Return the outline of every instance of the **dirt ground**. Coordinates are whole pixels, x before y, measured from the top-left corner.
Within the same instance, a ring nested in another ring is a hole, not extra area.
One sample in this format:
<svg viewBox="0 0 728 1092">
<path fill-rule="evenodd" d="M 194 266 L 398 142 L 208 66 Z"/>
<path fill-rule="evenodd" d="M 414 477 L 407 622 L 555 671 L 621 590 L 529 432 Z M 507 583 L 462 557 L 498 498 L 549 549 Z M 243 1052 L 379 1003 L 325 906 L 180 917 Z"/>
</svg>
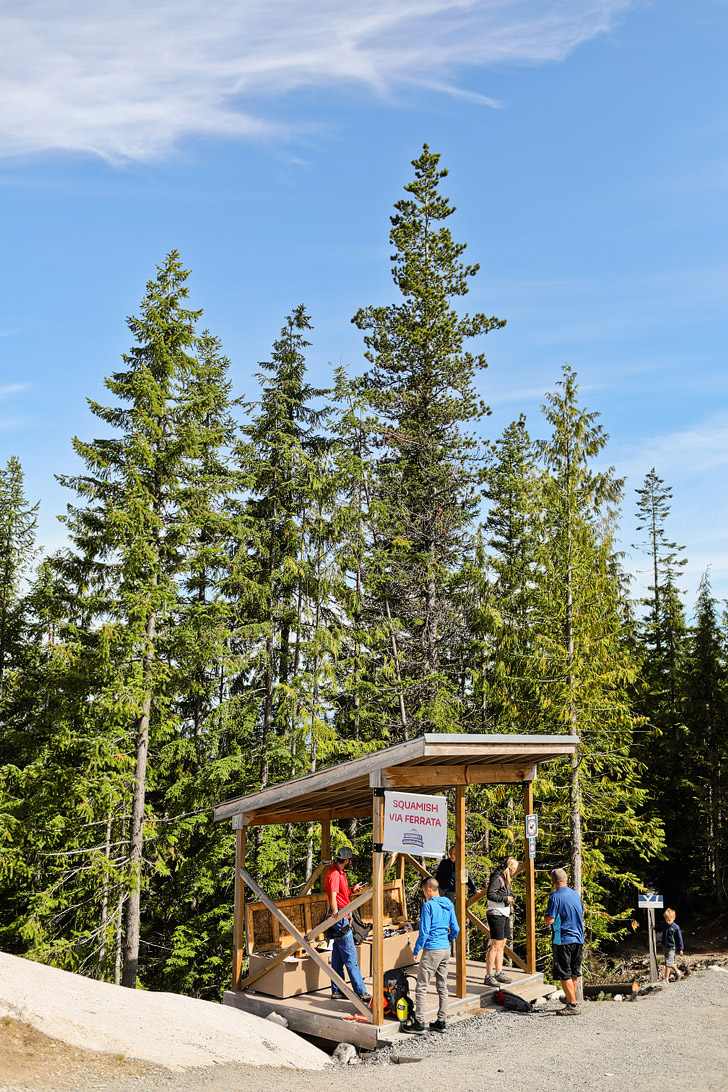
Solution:
<svg viewBox="0 0 728 1092">
<path fill-rule="evenodd" d="M 560 1020 L 556 1001 L 536 1018 L 487 1011 L 444 1036 L 430 1035 L 423 1040 L 401 1036 L 402 1055 L 427 1064 L 428 1083 L 445 1083 L 452 1092 L 480 1092 L 505 1081 L 511 1092 L 550 1092 L 565 1081 L 583 1092 L 618 1092 L 636 1087 L 660 1086 L 661 1091 L 728 1092 L 728 919 L 722 917 L 686 933 L 686 978 L 636 1004 L 605 1002 L 586 1003 L 582 1017 Z M 397 1069 L 367 1064 L 316 1073 L 234 1065 L 188 1069 L 182 1074 L 117 1056 L 79 1050 L 50 1039 L 8 1016 L 0 1020 L 0 1091 L 5 1092 L 130 1092 L 229 1092 L 235 1088 L 251 1092 L 329 1092 L 332 1080 L 354 1092 L 377 1092 L 384 1081 L 395 1079 L 402 1092 L 422 1088 L 424 1065 L 400 1064 Z M 645 976 L 645 937 L 633 936 L 607 960 L 607 977 Z"/>
</svg>

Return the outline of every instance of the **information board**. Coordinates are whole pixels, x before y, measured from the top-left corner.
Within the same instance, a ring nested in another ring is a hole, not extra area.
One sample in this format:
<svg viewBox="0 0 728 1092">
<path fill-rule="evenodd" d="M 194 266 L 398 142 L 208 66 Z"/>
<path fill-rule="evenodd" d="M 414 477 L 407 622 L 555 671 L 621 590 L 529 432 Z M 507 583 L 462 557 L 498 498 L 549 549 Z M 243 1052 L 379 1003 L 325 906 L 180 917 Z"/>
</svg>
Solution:
<svg viewBox="0 0 728 1092">
<path fill-rule="evenodd" d="M 405 852 L 420 856 L 439 857 L 445 854 L 447 833 L 447 801 L 445 797 L 392 791 L 386 791 L 384 795 L 385 800 L 383 842 L 383 850 L 393 852 Z"/>
</svg>

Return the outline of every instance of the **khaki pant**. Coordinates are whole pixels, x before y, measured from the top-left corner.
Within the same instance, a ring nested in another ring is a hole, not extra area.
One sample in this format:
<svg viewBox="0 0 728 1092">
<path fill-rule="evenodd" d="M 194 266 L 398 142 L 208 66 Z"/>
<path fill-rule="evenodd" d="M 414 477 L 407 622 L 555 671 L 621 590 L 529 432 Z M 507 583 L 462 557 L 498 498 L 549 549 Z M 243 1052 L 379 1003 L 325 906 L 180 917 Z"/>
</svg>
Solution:
<svg viewBox="0 0 728 1092">
<path fill-rule="evenodd" d="M 426 1007 L 426 996 L 431 976 L 435 973 L 439 1004 L 438 1011 L 438 1019 L 445 1021 L 448 1009 L 448 968 L 450 956 L 450 948 L 443 949 L 423 949 L 420 958 L 415 995 L 415 1017 L 419 1022 L 424 1022 Z"/>
</svg>

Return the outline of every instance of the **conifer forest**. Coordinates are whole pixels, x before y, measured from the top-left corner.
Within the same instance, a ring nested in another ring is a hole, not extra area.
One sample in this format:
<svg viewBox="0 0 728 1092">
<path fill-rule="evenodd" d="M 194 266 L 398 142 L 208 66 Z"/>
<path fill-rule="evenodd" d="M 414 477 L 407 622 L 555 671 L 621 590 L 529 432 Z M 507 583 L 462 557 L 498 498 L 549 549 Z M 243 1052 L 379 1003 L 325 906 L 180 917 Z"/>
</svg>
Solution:
<svg viewBox="0 0 728 1092">
<path fill-rule="evenodd" d="M 425 145 L 391 217 L 393 302 L 363 305 L 351 319 L 363 336 L 364 360 L 358 373 L 339 365 L 325 390 L 307 380 L 306 355 L 316 327 L 303 302 L 285 315 L 266 362 L 250 365 L 250 390 L 234 391 L 223 347 L 193 304 L 182 257 L 174 250 L 162 259 L 128 325 L 130 348 L 105 380 L 105 403 L 89 402 L 88 432 L 72 440 L 79 472 L 58 475 L 68 494 L 65 548 L 45 554 L 36 538 L 37 503 L 26 492 L 19 456 L 0 467 L 0 949 L 111 981 L 219 999 L 230 980 L 235 832 L 211 817 L 215 803 L 430 732 L 572 734 L 580 739 L 575 760 L 544 764 L 535 783 L 539 871 L 564 864 L 584 897 L 589 944 L 603 944 L 626 928 L 640 884 L 651 884 L 684 913 L 726 910 L 728 795 L 728 660 L 726 616 L 705 573 L 696 603 L 686 603 L 680 585 L 685 556 L 670 534 L 671 489 L 655 468 L 630 488 L 609 464 L 608 437 L 569 364 L 556 371 L 538 423 L 518 417 L 498 437 L 489 434 L 484 334 L 493 351 L 504 319 L 465 311 L 464 299 L 479 273 L 449 229 L 451 206 L 439 157 Z M 510 785 L 470 788 L 466 863 L 479 886 L 508 853 L 523 854 L 523 799 Z M 318 863 L 321 828 L 314 823 L 253 829 L 246 866 L 273 897 L 297 893 Z M 332 848 L 352 846 L 358 878 L 371 875 L 371 823 L 354 819 L 332 829 Z M 647 574 L 637 596 L 621 555 L 628 544 Z M 417 904 L 413 872 L 407 894 Z"/>
</svg>

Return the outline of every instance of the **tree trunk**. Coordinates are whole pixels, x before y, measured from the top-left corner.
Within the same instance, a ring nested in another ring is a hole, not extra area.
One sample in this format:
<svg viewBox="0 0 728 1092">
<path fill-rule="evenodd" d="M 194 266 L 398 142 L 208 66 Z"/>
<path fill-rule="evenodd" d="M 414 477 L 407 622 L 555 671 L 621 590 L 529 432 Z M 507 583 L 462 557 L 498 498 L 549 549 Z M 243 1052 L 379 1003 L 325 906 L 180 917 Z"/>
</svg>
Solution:
<svg viewBox="0 0 728 1092">
<path fill-rule="evenodd" d="M 141 875 L 144 840 L 143 828 L 146 786 L 146 775 L 149 740 L 149 727 L 152 696 L 151 685 L 151 673 L 155 647 L 156 625 L 156 615 L 152 612 L 148 619 L 146 634 L 146 649 L 143 669 L 147 690 L 142 707 L 142 714 L 137 724 L 136 741 L 136 763 L 131 825 L 129 861 L 132 885 L 127 904 L 127 917 L 124 967 L 121 985 L 130 988 L 136 988 L 138 969 L 140 926 Z M 152 582 L 156 587 L 157 581 L 156 576 Z"/>
<path fill-rule="evenodd" d="M 101 938 L 97 966 L 97 975 L 98 979 L 103 979 L 103 967 L 106 954 L 108 918 L 109 874 L 110 849 L 112 826 L 113 810 L 110 806 L 107 820 L 105 846 L 105 866 L 102 884 L 102 895 L 100 923 Z"/>
</svg>

